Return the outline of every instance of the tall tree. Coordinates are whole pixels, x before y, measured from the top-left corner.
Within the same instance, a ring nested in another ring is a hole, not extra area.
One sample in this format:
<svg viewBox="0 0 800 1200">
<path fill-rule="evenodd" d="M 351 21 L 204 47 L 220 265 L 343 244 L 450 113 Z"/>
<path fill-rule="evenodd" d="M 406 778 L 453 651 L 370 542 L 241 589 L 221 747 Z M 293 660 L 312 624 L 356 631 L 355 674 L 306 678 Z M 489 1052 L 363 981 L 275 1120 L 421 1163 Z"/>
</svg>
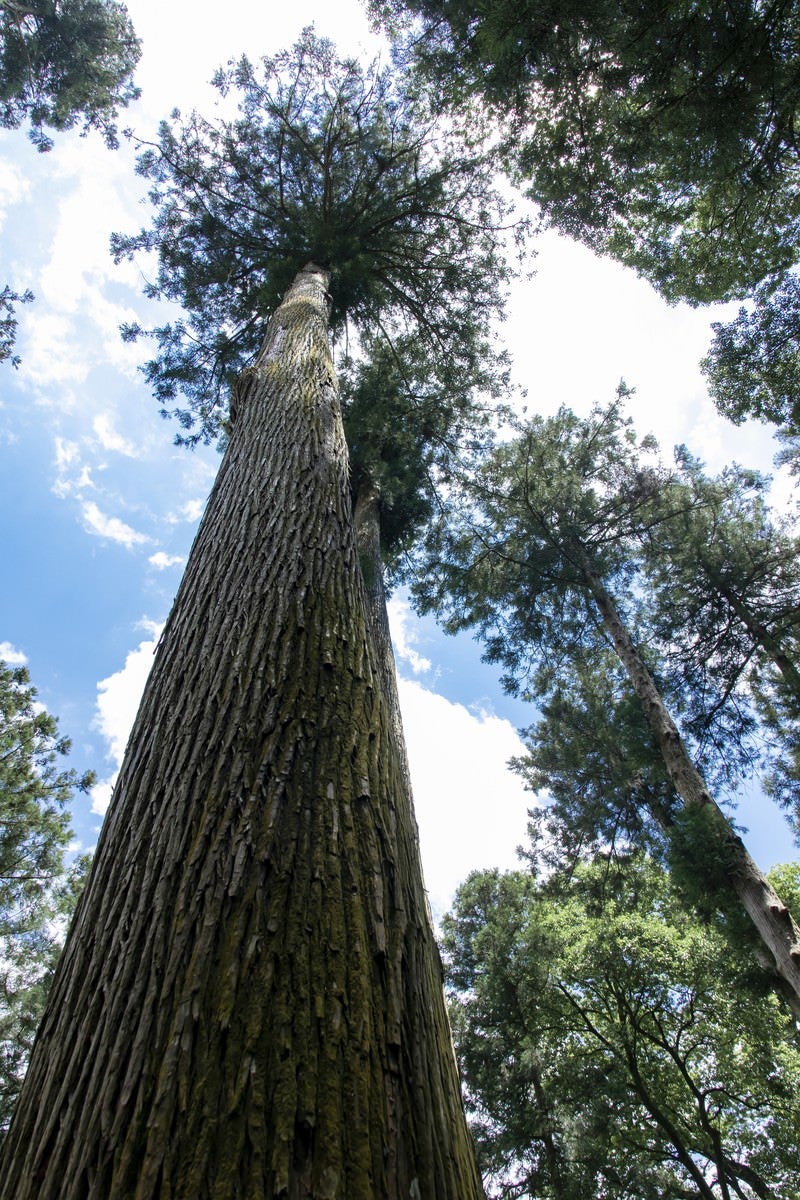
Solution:
<svg viewBox="0 0 800 1200">
<path fill-rule="evenodd" d="M 471 166 L 429 151 L 413 104 L 394 92 L 388 74 L 337 61 L 330 46 L 306 34 L 294 52 L 264 64 L 261 75 L 245 61 L 219 83 L 243 87 L 241 120 L 213 127 L 194 116 L 177 136 L 168 126 L 141 168 L 155 180 L 156 228 L 136 241 L 160 252 L 159 290 L 186 305 L 189 317 L 157 332 L 162 353 L 147 370 L 165 407 L 183 391 L 185 436 L 212 437 L 226 422 L 228 446 L 147 685 L 88 884 L 69 937 L 0 1168 L 0 1194 L 23 1198 L 175 1197 L 464 1198 L 482 1194 L 463 1111 L 421 870 L 391 664 L 378 633 L 380 566 L 368 545 L 367 488 L 360 488 L 359 544 L 354 526 L 349 465 L 327 323 L 350 319 L 402 335 L 404 315 L 435 353 L 463 333 L 470 349 L 497 303 L 499 234 L 490 227 L 491 193 Z M 226 415 L 224 388 L 235 379 L 233 404 Z M 257 327 L 271 308 L 266 336 Z"/>
<path fill-rule="evenodd" d="M 596 644 L 611 647 L 641 708 L 647 733 L 694 838 L 703 837 L 707 862 L 718 861 L 723 878 L 750 918 L 796 1012 L 800 1014 L 800 928 L 752 860 L 715 798 L 670 710 L 670 679 L 659 678 L 659 662 L 644 639 L 637 605 L 646 582 L 636 575 L 635 544 L 650 524 L 663 516 L 654 500 L 662 488 L 658 467 L 643 464 L 634 434 L 616 404 L 583 422 L 563 408 L 553 419 L 534 418 L 515 441 L 498 447 L 450 494 L 448 510 L 430 536 L 427 564 L 431 572 L 418 588 L 423 602 L 446 611 L 451 629 L 477 625 L 490 657 L 508 666 L 510 683 L 526 687 L 540 664 L 545 687 L 553 674 L 547 660 L 558 661 L 563 673 L 574 658 L 588 662 Z M 664 821 L 661 803 L 652 808 L 653 818 Z M 680 687 L 671 694 L 680 702 Z"/>
<path fill-rule="evenodd" d="M 56 719 L 39 705 L 26 668 L 0 662 L 0 961 L 0 1130 L 7 1128 L 25 1070 L 35 1028 L 40 1017 L 60 945 L 58 920 L 70 908 L 81 867 L 71 880 L 64 860 L 71 835 L 69 805 L 75 790 L 86 790 L 94 782 L 92 773 L 81 775 L 62 767 L 59 760 L 70 752 L 70 739 L 59 736 Z"/>
<path fill-rule="evenodd" d="M 757 749 L 763 754 L 764 734 L 771 745 L 767 757 L 769 786 L 790 810 L 796 825 L 800 817 L 796 752 L 800 727 L 800 573 L 798 540 L 790 520 L 772 513 L 767 503 L 768 479 L 740 467 L 728 467 L 716 478 L 711 478 L 685 448 L 678 449 L 676 475 L 658 497 L 664 519 L 650 523 L 641 542 L 641 560 L 653 595 L 653 632 L 665 648 L 668 662 L 689 684 L 684 719 L 699 740 L 720 741 L 719 716 L 734 707 L 750 707 L 760 720 Z"/>
<path fill-rule="evenodd" d="M 498 1198 L 531 1196 L 541 1200 L 659 1200 L 664 1197 L 789 1200 L 800 1185 L 800 1159 L 796 1142 L 800 1056 L 783 1012 L 757 987 L 747 955 L 733 953 L 713 925 L 689 915 L 662 868 L 642 854 L 615 859 L 602 854 L 542 881 L 522 872 L 473 874 L 459 889 L 453 911 L 443 920 L 443 946 L 457 1046 L 483 1168 Z"/>
</svg>

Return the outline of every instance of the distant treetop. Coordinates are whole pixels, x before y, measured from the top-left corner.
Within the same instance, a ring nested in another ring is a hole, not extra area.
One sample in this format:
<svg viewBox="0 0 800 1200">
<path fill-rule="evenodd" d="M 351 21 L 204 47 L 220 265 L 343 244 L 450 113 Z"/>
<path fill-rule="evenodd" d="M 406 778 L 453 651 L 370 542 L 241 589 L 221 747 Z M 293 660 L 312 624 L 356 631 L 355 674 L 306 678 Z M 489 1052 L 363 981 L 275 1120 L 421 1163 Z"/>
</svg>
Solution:
<svg viewBox="0 0 800 1200">
<path fill-rule="evenodd" d="M 84 130 L 99 129 L 109 146 L 117 145 L 115 119 L 119 109 L 140 95 L 131 79 L 142 50 L 124 5 L 113 0 L 0 0 L 0 124 L 9 129 L 29 123 L 29 136 L 40 151 L 50 150 L 54 142 L 46 130 L 61 131 L 70 129 L 82 122 Z"/>
</svg>

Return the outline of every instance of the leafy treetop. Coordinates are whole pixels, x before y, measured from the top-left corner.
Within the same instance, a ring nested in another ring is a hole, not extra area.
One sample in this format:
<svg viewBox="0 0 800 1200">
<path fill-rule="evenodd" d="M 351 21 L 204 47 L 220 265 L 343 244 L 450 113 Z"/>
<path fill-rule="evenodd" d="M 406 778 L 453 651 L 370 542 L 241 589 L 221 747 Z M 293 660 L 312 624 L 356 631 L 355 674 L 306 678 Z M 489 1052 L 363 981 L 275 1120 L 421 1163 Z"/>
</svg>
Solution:
<svg viewBox="0 0 800 1200">
<path fill-rule="evenodd" d="M 762 989 L 747 956 L 730 948 L 711 925 L 687 913 L 666 872 L 644 854 L 624 857 L 597 854 L 543 880 L 521 872 L 474 872 L 458 890 L 453 911 L 443 919 L 443 946 L 454 1033 L 481 1163 L 493 1197 L 536 1197 L 540 1200 L 658 1200 L 665 1196 L 714 1200 L 732 1196 L 788 1200 L 800 1185 L 796 1132 L 800 1059 L 789 1021 Z M 798 880 L 797 864 L 781 870 L 785 882 Z"/>
<path fill-rule="evenodd" d="M 364 337 L 381 336 L 391 346 L 410 333 L 423 342 L 430 356 L 471 356 L 491 317 L 500 312 L 500 290 L 509 273 L 502 256 L 507 208 L 492 186 L 490 161 L 482 154 L 478 134 L 467 147 L 436 130 L 419 97 L 402 89 L 393 70 L 337 58 L 332 45 L 307 29 L 295 47 L 255 66 L 245 58 L 215 76 L 221 99 L 237 94 L 239 117 L 211 122 L 194 113 L 184 121 L 177 112 L 161 126 L 158 143 L 142 151 L 138 171 L 153 184 L 149 197 L 157 210 L 152 226 L 134 236 L 113 237 L 116 259 L 143 251 L 156 252 L 159 266 L 148 295 L 180 303 L 188 314 L 153 331 L 159 352 L 144 369 L 165 414 L 178 417 L 184 442 L 211 441 L 221 431 L 229 387 L 258 350 L 264 323 L 298 270 L 311 260 L 331 272 L 331 323 L 336 334 L 353 327 Z M 132 339 L 143 332 L 137 325 L 122 332 Z"/>
</svg>

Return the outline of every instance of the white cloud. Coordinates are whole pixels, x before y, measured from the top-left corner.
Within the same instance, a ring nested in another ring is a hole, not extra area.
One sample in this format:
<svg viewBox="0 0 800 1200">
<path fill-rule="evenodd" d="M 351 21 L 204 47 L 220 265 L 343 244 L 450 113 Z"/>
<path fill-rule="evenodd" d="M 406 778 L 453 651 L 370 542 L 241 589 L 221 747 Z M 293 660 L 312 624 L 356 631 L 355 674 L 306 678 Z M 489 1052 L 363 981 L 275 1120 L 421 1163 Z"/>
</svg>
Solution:
<svg viewBox="0 0 800 1200">
<path fill-rule="evenodd" d="M 128 525 L 116 517 L 110 517 L 104 514 L 93 501 L 84 501 L 82 505 L 82 513 L 85 526 L 89 532 L 119 543 L 130 549 L 135 545 L 150 542 L 151 538 Z"/>
<path fill-rule="evenodd" d="M 162 551 L 158 551 L 149 557 L 148 561 L 152 566 L 158 570 L 163 570 L 181 564 L 185 561 L 180 555 L 170 555 Z"/>
<path fill-rule="evenodd" d="M 91 811 L 96 814 L 104 816 L 109 806 L 112 796 L 114 785 L 116 781 L 117 771 L 113 775 L 104 780 L 100 780 L 91 788 L 89 793 L 91 800 Z"/>
<path fill-rule="evenodd" d="M 72 411 L 77 396 L 66 385 L 84 384 L 89 374 L 89 362 L 71 320 L 59 313 L 47 309 L 45 299 L 39 299 L 39 289 L 36 283 L 37 302 L 20 310 L 20 326 L 24 333 L 24 342 L 20 339 L 24 366 L 20 378 L 21 383 L 35 386 L 37 403 L 45 407 L 56 407 L 61 411 Z"/>
<path fill-rule="evenodd" d="M 6 663 L 10 665 L 24 665 L 28 661 L 27 656 L 24 652 L 13 646 L 14 645 L 6 640 L 0 643 L 0 658 Z"/>
<path fill-rule="evenodd" d="M 122 669 L 97 683 L 98 694 L 94 724 L 108 743 L 108 756 L 115 764 L 116 769 L 113 774 L 97 783 L 91 790 L 92 811 L 103 816 L 107 809 L 147 678 L 151 669 L 154 655 L 163 626 L 146 620 L 143 624 L 153 636 L 141 642 L 137 648 L 129 652 Z"/>
<path fill-rule="evenodd" d="M 59 436 L 55 438 L 56 460 L 56 465 L 59 470 L 62 470 L 69 466 L 73 465 L 77 462 L 79 454 L 79 447 L 78 443 L 63 438 Z"/>
<path fill-rule="evenodd" d="M 103 449 L 119 453 L 125 456 L 135 458 L 139 456 L 140 452 L 138 448 L 114 429 L 112 415 L 107 412 L 96 414 L 93 420 L 93 430 L 100 444 Z"/>
<path fill-rule="evenodd" d="M 398 596 L 393 596 L 387 606 L 395 653 L 399 661 L 408 665 L 415 675 L 430 671 L 432 666 L 431 661 L 419 653 L 415 647 L 418 642 L 418 638 L 412 623 L 410 606 L 406 600 Z"/>
<path fill-rule="evenodd" d="M 206 499 L 192 499 L 181 506 L 180 513 L 183 519 L 188 522 L 195 522 L 199 520 L 203 513 L 206 503 Z"/>
<path fill-rule="evenodd" d="M 454 891 L 471 870 L 497 866 L 505 870 L 519 866 L 515 848 L 526 841 L 527 810 L 535 804 L 533 796 L 525 790 L 520 779 L 504 768 L 510 757 L 524 753 L 524 746 L 510 722 L 488 714 L 477 715 L 410 680 L 400 678 L 398 684 L 419 828 L 424 874 L 434 916 L 438 918 L 450 905 Z"/>
<path fill-rule="evenodd" d="M 4 221 L 8 210 L 12 205 L 22 202 L 30 193 L 30 183 L 13 163 L 0 158 L 0 226 Z"/>
</svg>

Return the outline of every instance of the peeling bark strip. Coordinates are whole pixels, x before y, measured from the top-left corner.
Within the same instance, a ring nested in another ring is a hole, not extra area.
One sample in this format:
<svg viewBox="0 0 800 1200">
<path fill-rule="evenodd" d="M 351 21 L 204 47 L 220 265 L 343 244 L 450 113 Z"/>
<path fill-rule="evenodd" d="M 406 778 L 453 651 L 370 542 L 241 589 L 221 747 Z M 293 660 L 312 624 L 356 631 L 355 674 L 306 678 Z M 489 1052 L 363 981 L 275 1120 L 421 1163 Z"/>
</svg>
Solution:
<svg viewBox="0 0 800 1200">
<path fill-rule="evenodd" d="M 589 564 L 585 556 L 581 555 L 581 565 L 584 576 L 604 624 L 641 704 L 673 785 L 686 806 L 704 806 L 711 812 L 730 852 L 732 865 L 728 873 L 730 883 L 761 938 L 777 973 L 786 985 L 783 993 L 789 1001 L 796 1018 L 800 1020 L 800 931 L 791 914 L 764 876 L 710 793 L 702 776 L 696 768 L 666 707 L 646 665 L 636 650 L 611 596 Z"/>
<path fill-rule="evenodd" d="M 475 1200 L 482 1195 L 460 1097 L 435 947 L 429 925 L 403 757 L 370 635 L 349 507 L 347 458 L 326 328 L 325 272 L 308 266 L 270 322 L 260 358 L 239 387 L 237 420 L 143 698 L 90 879 L 64 951 L 16 1117 L 4 1147 L 0 1194 L 4 1200 L 401 1200 Z"/>
</svg>

